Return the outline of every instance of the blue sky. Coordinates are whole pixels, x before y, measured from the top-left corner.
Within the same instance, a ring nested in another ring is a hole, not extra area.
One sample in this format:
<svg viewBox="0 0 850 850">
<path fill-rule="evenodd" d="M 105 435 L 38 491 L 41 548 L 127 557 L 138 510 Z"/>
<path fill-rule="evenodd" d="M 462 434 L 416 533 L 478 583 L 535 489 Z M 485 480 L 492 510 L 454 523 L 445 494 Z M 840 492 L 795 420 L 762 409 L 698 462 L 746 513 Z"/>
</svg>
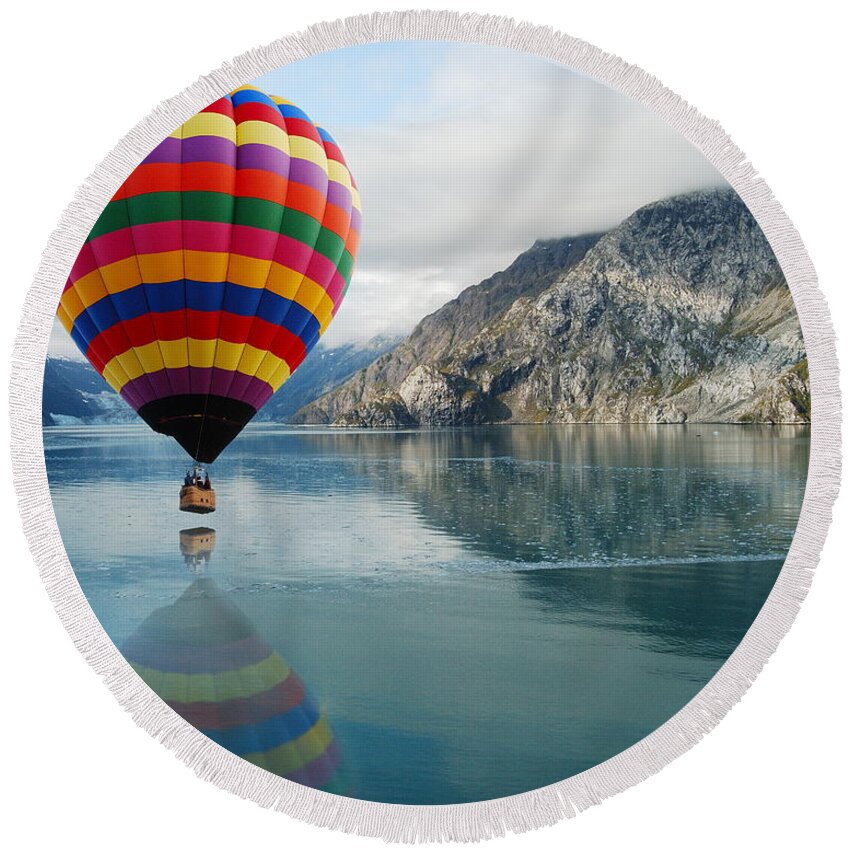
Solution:
<svg viewBox="0 0 850 850">
<path fill-rule="evenodd" d="M 266 92 L 278 95 L 296 103 L 306 111 L 316 123 L 330 126 L 365 127 L 380 125 L 393 120 L 398 111 L 412 102 L 426 102 L 431 78 L 452 47 L 446 43 L 427 43 L 384 43 L 354 47 L 314 56 L 276 70 L 256 79 L 253 84 Z"/>
<path fill-rule="evenodd" d="M 367 339 L 378 334 L 402 334 L 463 289 L 502 269 L 537 239 L 608 230 L 645 203 L 682 192 L 725 184 L 719 174 L 686 140 L 638 103 L 587 77 L 537 57 L 502 48 L 439 42 L 396 42 L 348 48 L 305 59 L 262 76 L 252 84 L 294 102 L 331 133 L 341 147 L 360 188 L 363 207 L 362 246 L 346 300 L 323 340 L 328 345 Z M 51 353 L 69 355 L 74 351 L 60 327 L 52 337 Z"/>
</svg>

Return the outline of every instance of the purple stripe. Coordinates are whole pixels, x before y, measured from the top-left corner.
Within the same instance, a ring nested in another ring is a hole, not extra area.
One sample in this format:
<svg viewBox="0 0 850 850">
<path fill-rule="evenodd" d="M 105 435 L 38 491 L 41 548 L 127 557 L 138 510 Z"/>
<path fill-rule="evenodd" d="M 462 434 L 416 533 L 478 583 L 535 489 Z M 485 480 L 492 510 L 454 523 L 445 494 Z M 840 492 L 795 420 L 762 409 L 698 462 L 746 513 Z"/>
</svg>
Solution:
<svg viewBox="0 0 850 850">
<path fill-rule="evenodd" d="M 143 160 L 142 164 L 165 163 L 215 162 L 247 169 L 265 170 L 329 194 L 329 201 L 332 186 L 335 197 L 342 199 L 348 193 L 344 186 L 328 180 L 327 174 L 320 166 L 308 160 L 290 157 L 279 149 L 266 145 L 253 143 L 238 146 L 228 139 L 216 136 L 197 136 L 181 140 L 170 136 L 164 140 Z M 343 207 L 350 203 L 350 198 L 346 201 L 336 200 L 331 201 Z"/>
<path fill-rule="evenodd" d="M 234 166 L 236 162 L 236 145 L 231 140 L 217 136 L 197 136 L 181 140 L 177 138 L 169 137 L 164 140 L 144 159 L 142 164 L 163 163 L 214 162 Z"/>
<path fill-rule="evenodd" d="M 181 144 L 181 140 L 173 137 L 168 137 L 161 142 L 142 162 L 142 164 L 159 163 L 169 163 L 180 162 Z"/>
<path fill-rule="evenodd" d="M 360 210 L 355 207 L 352 207 L 351 214 L 351 229 L 358 233 L 362 232 L 361 231 L 362 219 L 362 214 Z"/>
<path fill-rule="evenodd" d="M 226 373 L 232 376 L 232 381 L 227 391 L 228 397 L 241 400 L 258 409 L 270 398 L 273 393 L 271 386 L 255 377 L 246 375 L 240 372 Z"/>
<path fill-rule="evenodd" d="M 193 162 L 213 162 L 236 166 L 236 145 L 231 140 L 217 136 L 197 136 L 182 140 L 182 162 L 186 163 Z"/>
<path fill-rule="evenodd" d="M 327 193 L 328 179 L 326 172 L 321 167 L 310 161 L 298 158 L 292 158 L 290 166 L 289 179 L 295 182 L 309 186 L 318 190 L 323 194 Z"/>
<path fill-rule="evenodd" d="M 141 376 L 127 383 L 121 390 L 121 395 L 129 401 L 133 397 L 136 403 L 130 402 L 135 409 L 153 400 L 174 395 L 190 393 L 192 385 L 208 387 L 215 395 L 215 388 L 228 385 L 233 378 L 227 397 L 242 400 L 257 409 L 274 393 L 271 386 L 258 378 L 214 367 L 204 369 L 196 367 L 185 367 L 178 369 L 166 369 Z M 190 370 L 195 373 L 190 379 Z"/>
<path fill-rule="evenodd" d="M 351 194 L 345 186 L 334 181 L 329 181 L 327 191 L 327 201 L 341 208 L 346 211 L 350 210 L 352 206 L 352 199 Z"/>
<path fill-rule="evenodd" d="M 238 149 L 238 168 L 243 169 L 256 169 L 268 171 L 284 177 L 288 176 L 290 165 L 290 157 L 278 149 L 268 145 L 252 143 L 240 145 Z"/>
</svg>

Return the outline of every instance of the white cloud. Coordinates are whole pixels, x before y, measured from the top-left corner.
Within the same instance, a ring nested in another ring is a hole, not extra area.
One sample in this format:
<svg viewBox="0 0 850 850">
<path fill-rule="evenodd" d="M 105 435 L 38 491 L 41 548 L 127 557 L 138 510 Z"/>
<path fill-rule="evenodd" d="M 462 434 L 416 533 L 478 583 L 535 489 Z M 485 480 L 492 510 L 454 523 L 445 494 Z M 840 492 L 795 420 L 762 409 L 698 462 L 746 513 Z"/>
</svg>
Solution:
<svg viewBox="0 0 850 850">
<path fill-rule="evenodd" d="M 504 267 L 537 239 L 608 230 L 645 203 L 683 191 L 724 184 L 718 173 L 688 142 L 639 104 L 598 83 L 531 56 L 460 45 L 448 53 L 429 81 L 428 98 L 405 104 L 379 126 L 333 128 L 362 192 L 364 217 L 362 249 L 347 299 L 328 333 L 328 341 L 341 342 L 358 335 L 409 330 L 418 319 L 466 287 Z"/>
<path fill-rule="evenodd" d="M 85 361 L 85 358 L 64 328 L 58 320 L 54 319 L 48 344 L 48 352 L 50 357 L 81 361 Z"/>
</svg>

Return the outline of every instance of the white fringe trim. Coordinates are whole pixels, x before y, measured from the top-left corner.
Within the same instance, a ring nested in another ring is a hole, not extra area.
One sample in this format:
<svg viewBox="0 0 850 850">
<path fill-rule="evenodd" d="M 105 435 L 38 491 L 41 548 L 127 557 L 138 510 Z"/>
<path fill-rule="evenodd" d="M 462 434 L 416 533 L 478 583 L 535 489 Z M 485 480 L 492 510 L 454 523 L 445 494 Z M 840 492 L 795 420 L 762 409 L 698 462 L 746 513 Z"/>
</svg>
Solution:
<svg viewBox="0 0 850 850">
<path fill-rule="evenodd" d="M 137 723 L 171 749 L 202 778 L 246 799 L 320 826 L 397 841 L 471 841 L 544 826 L 573 815 L 650 776 L 698 742 L 743 695 L 790 626 L 808 590 L 828 528 L 840 478 L 840 392 L 832 323 L 812 266 L 798 234 L 763 180 L 716 122 L 709 120 L 642 70 L 581 41 L 545 28 L 497 17 L 427 10 L 361 16 L 318 25 L 237 57 L 162 104 L 128 133 L 81 187 L 51 236 L 27 299 L 15 346 L 11 383 L 11 424 L 13 469 L 24 530 L 52 602 L 76 646 Z M 276 777 L 216 745 L 168 708 L 137 676 L 106 635 L 78 585 L 59 535 L 45 473 L 41 419 L 42 380 L 48 340 L 58 299 L 77 252 L 105 204 L 134 167 L 162 138 L 208 103 L 269 70 L 315 54 L 352 45 L 393 40 L 445 40 L 508 47 L 557 61 L 639 100 L 699 148 L 741 196 L 763 229 L 784 271 L 799 314 L 809 360 L 812 401 L 811 460 L 805 496 L 797 531 L 774 589 L 741 644 L 699 694 L 663 726 L 614 758 L 564 781 L 520 795 L 477 803 L 439 806 L 406 806 L 375 803 L 331 795 Z"/>
</svg>

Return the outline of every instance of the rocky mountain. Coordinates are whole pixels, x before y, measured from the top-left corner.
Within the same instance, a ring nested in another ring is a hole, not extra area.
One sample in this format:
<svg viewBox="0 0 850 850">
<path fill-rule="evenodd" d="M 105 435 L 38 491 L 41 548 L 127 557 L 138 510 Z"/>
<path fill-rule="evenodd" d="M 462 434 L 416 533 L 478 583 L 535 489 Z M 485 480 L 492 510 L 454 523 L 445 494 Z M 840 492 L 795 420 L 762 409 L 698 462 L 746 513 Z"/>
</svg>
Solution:
<svg viewBox="0 0 850 850">
<path fill-rule="evenodd" d="M 42 410 L 42 425 L 79 424 L 112 424 L 138 421 L 137 415 L 103 380 L 87 362 L 49 357 L 46 362 Z M 364 343 L 352 343 L 333 348 L 318 345 L 302 363 L 293 375 L 259 412 L 257 421 L 286 422 L 295 411 L 332 389 L 399 343 L 401 339 L 381 336 Z"/>
<path fill-rule="evenodd" d="M 309 354 L 283 386 L 266 404 L 256 416 L 256 421 L 288 422 L 294 413 L 304 406 L 337 387 L 351 376 L 371 363 L 383 354 L 393 349 L 402 341 L 402 337 L 378 336 L 366 342 L 349 343 L 341 346 L 330 348 L 319 343 Z"/>
<path fill-rule="evenodd" d="M 745 205 L 730 189 L 674 197 L 645 206 L 604 236 L 537 244 L 505 270 L 422 321 L 407 340 L 335 390 L 297 413 L 294 421 L 373 426 L 474 424 L 488 422 L 807 422 L 809 417 L 808 373 L 802 336 L 791 296 L 773 252 Z"/>
<path fill-rule="evenodd" d="M 599 238 L 599 234 L 580 237 L 539 241 L 519 257 L 506 269 L 478 284 L 467 288 L 460 295 L 420 321 L 407 339 L 346 382 L 337 390 L 326 395 L 297 413 L 291 421 L 303 424 L 329 424 L 363 403 L 386 395 L 385 403 L 403 417 L 403 410 L 389 391 L 401 383 L 419 364 L 443 362 L 466 340 L 474 337 L 512 305 L 520 297 L 536 297 L 582 259 Z"/>
</svg>

